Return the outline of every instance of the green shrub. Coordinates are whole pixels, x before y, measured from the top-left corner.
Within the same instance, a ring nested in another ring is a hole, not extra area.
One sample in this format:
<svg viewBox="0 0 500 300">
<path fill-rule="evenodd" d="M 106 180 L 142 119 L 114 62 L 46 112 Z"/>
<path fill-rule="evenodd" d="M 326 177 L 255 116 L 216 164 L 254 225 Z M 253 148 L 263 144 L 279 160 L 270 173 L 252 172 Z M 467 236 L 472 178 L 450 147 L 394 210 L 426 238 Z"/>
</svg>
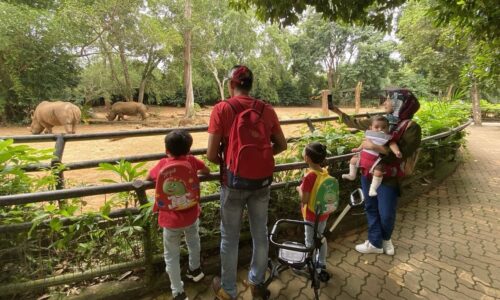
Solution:
<svg viewBox="0 0 500 300">
<path fill-rule="evenodd" d="M 6 140 L 0 140 L 0 195 L 16 194 L 29 192 L 45 186 L 47 188 L 55 183 L 55 178 L 50 174 L 41 177 L 29 176 L 22 168 L 32 164 L 37 164 L 49 159 L 53 158 L 53 149 L 38 150 L 26 145 L 14 145 L 12 139 L 8 139 Z"/>
</svg>

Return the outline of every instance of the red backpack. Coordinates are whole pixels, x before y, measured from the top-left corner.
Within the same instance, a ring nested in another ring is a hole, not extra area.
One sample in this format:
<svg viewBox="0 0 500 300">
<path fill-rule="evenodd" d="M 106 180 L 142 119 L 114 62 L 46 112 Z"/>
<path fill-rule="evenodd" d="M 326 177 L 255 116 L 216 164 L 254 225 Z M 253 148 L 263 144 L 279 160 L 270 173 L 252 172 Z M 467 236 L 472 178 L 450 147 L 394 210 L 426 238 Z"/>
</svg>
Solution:
<svg viewBox="0 0 500 300">
<path fill-rule="evenodd" d="M 200 199 L 200 185 L 196 170 L 188 160 L 177 160 L 175 159 L 160 171 L 156 181 L 155 194 L 155 205 L 159 210 L 170 211 L 178 211 L 190 208 L 198 204 Z"/>
<path fill-rule="evenodd" d="M 251 108 L 245 108 L 237 99 L 230 99 L 226 101 L 230 106 L 236 115 L 232 125 L 227 146 L 227 152 L 224 161 L 227 174 L 227 186 L 236 189 L 254 190 L 268 186 L 272 183 L 272 179 L 274 168 L 274 161 L 273 152 L 271 144 L 271 132 L 266 126 L 262 117 L 266 103 L 256 99 Z"/>
</svg>

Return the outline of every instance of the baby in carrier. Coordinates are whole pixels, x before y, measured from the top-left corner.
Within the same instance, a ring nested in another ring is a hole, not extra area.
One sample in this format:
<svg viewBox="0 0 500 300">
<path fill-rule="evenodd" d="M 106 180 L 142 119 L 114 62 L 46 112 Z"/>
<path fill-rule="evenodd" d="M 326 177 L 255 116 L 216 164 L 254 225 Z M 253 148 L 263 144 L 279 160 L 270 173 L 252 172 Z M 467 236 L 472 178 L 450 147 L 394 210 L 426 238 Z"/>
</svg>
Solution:
<svg viewBox="0 0 500 300">
<path fill-rule="evenodd" d="M 349 170 L 349 174 L 343 174 L 342 178 L 350 180 L 355 180 L 358 167 L 362 169 L 363 174 L 372 174 L 373 176 L 369 191 L 369 196 L 373 197 L 377 195 L 377 189 L 382 182 L 383 176 L 385 172 L 385 167 L 383 163 L 381 163 L 381 158 L 379 153 L 375 151 L 361 148 L 361 145 L 360 147 L 352 149 L 353 152 L 360 152 L 359 154 L 352 157 L 350 161 Z M 374 116 L 371 121 L 370 129 L 365 131 L 365 137 L 375 144 L 380 145 L 386 145 L 388 142 L 390 150 L 400 159 L 402 155 L 397 143 L 389 133 L 389 122 L 387 118 L 383 116 Z"/>
</svg>

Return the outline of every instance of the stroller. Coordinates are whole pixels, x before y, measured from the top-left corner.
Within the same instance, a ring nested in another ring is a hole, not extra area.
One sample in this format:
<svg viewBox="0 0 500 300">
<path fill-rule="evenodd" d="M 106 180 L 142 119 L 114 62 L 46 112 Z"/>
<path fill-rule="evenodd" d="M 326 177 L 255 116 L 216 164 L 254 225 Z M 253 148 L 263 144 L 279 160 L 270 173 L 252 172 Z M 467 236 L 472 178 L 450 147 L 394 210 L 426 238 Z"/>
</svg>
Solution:
<svg viewBox="0 0 500 300">
<path fill-rule="evenodd" d="M 330 279 L 330 275 L 325 272 L 318 272 L 317 269 L 319 251 L 323 243 L 326 243 L 326 239 L 322 234 L 318 233 L 319 213 L 318 207 L 316 207 L 316 220 L 314 224 L 304 221 L 285 219 L 278 220 L 274 225 L 270 234 L 270 240 L 271 244 L 277 247 L 278 255 L 277 261 L 269 260 L 269 267 L 270 273 L 269 278 L 263 283 L 267 286 L 282 272 L 290 268 L 296 273 L 307 277 L 311 282 L 311 287 L 314 288 L 315 299 L 319 299 L 319 294 L 320 282 L 326 282 Z M 313 226 L 314 241 L 311 247 L 307 247 L 303 242 L 289 241 L 278 241 L 277 236 L 280 225 L 289 224 L 300 226 Z M 349 202 L 330 228 L 329 232 L 333 231 L 350 209 L 352 207 L 360 206 L 364 201 L 363 191 L 359 188 L 351 192 Z"/>
</svg>

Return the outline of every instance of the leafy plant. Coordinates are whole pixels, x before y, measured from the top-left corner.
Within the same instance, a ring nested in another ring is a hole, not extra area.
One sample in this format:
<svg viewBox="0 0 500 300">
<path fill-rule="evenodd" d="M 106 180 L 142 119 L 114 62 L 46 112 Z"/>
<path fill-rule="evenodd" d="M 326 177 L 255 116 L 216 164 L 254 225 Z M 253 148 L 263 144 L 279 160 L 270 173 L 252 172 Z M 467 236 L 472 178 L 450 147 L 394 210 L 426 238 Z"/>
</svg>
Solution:
<svg viewBox="0 0 500 300">
<path fill-rule="evenodd" d="M 104 163 L 100 163 L 98 170 L 106 171 L 110 171 L 114 173 L 119 176 L 121 182 L 131 182 L 137 179 L 144 177 L 147 172 L 147 169 L 141 169 L 145 164 L 147 162 L 141 162 L 134 165 L 131 163 L 122 159 L 116 164 Z M 137 206 L 138 199 L 136 194 L 131 192 L 121 192 L 112 198 L 113 201 L 117 201 L 119 205 L 124 205 L 126 208 L 132 200 L 135 206 Z M 119 182 L 113 179 L 106 178 L 101 180 L 102 182 L 113 183 L 117 183 Z M 107 207 L 110 209 L 110 206 Z"/>
<path fill-rule="evenodd" d="M 39 187 L 44 185 L 44 181 L 48 180 L 47 175 L 39 178 L 29 175 L 22 169 L 30 164 L 36 164 L 49 159 L 53 158 L 53 149 L 47 149 L 41 150 L 35 149 L 26 145 L 14 145 L 12 139 L 5 140 L 0 140 L 0 195 L 24 193 L 31 191 L 35 187 Z"/>
<path fill-rule="evenodd" d="M 447 131 L 465 122 L 470 116 L 470 105 L 459 101 L 445 102 L 447 101 L 421 101 L 421 107 L 413 119 L 420 124 L 422 128 L 422 136 L 428 136 Z"/>
</svg>

